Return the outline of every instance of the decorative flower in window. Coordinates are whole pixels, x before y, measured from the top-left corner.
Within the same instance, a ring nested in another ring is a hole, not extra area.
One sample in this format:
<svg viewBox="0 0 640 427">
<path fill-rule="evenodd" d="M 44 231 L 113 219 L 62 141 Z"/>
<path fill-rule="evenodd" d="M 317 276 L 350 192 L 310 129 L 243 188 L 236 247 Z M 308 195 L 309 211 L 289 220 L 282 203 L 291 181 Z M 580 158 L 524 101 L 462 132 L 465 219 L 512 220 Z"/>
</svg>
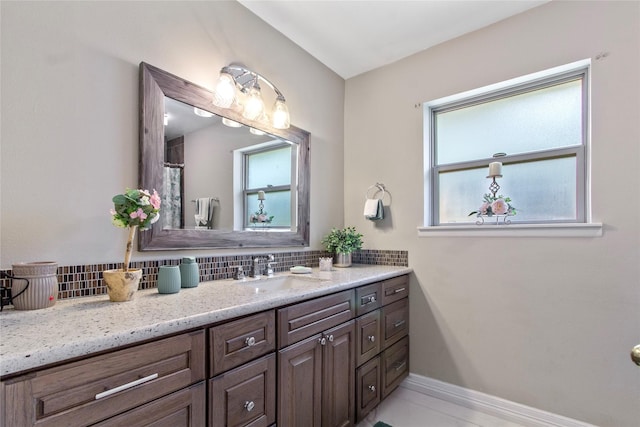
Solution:
<svg viewBox="0 0 640 427">
<path fill-rule="evenodd" d="M 250 215 L 249 222 L 252 223 L 269 223 L 273 220 L 274 216 L 272 214 L 270 217 L 266 211 L 259 210 L 261 211 L 256 211 L 255 213 Z"/>
<path fill-rule="evenodd" d="M 487 192 L 483 198 L 483 202 L 479 209 L 470 213 L 468 216 L 476 215 L 477 217 L 483 216 L 504 215 L 511 216 L 516 215 L 516 208 L 511 205 L 511 199 L 502 195 L 496 196 Z"/>
</svg>

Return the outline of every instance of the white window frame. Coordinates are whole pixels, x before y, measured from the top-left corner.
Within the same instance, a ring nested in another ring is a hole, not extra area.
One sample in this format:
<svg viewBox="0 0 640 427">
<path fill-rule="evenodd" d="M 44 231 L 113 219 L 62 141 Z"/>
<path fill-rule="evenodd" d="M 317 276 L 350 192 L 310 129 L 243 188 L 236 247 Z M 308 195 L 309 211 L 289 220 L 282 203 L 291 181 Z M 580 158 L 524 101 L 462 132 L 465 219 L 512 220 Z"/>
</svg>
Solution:
<svg viewBox="0 0 640 427">
<path fill-rule="evenodd" d="M 428 102 L 423 104 L 424 130 L 424 226 L 418 228 L 419 237 L 440 236 L 444 237 L 461 236 L 484 236 L 543 237 L 548 236 L 571 237 L 593 237 L 602 235 L 602 224 L 592 222 L 591 212 L 590 159 L 590 66 L 591 60 L 587 59 L 503 82 Z M 434 140 L 433 112 L 453 107 L 460 104 L 469 105 L 476 102 L 499 98 L 506 93 L 520 93 L 553 81 L 561 81 L 584 73 L 585 98 L 583 115 L 585 118 L 583 144 L 579 146 L 574 146 L 534 153 L 528 153 L 510 157 L 509 162 L 544 158 L 545 154 L 551 154 L 551 158 L 561 155 L 575 155 L 577 163 L 577 198 L 578 216 L 576 220 L 571 222 L 556 222 L 550 221 L 531 223 L 515 223 L 504 225 L 487 224 L 480 226 L 474 224 L 460 225 L 435 225 L 438 199 L 438 172 L 463 169 L 486 164 L 488 159 L 480 159 L 475 162 L 464 162 L 464 167 L 454 164 L 434 166 L 435 145 Z"/>
</svg>

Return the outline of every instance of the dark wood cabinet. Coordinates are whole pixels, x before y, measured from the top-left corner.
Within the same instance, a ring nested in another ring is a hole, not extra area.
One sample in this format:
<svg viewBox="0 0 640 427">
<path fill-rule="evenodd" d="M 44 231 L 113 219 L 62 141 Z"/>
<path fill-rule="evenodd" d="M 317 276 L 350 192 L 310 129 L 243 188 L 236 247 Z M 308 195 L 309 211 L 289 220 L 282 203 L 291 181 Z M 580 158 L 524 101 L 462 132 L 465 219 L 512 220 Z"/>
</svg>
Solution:
<svg viewBox="0 0 640 427">
<path fill-rule="evenodd" d="M 12 408 L 3 412 L 4 426 L 74 426 L 94 424 L 136 408 L 202 381 L 205 377 L 204 331 L 200 330 L 148 343 L 52 368 L 46 369 L 2 382 L 2 392 L 5 408 Z M 195 418 L 200 415 L 199 406 L 193 407 L 186 405 L 184 410 L 188 412 L 189 425 L 202 425 Z M 183 398 L 188 399 L 194 393 L 187 393 Z M 174 396 L 170 401 L 181 400 Z"/>
<path fill-rule="evenodd" d="M 279 351 L 278 360 L 279 383 L 278 406 L 278 426 L 287 427 L 308 426 L 323 427 L 351 426 L 354 420 L 355 352 L 355 322 L 352 320 L 336 327 L 315 335 Z"/>
<path fill-rule="evenodd" d="M 242 426 L 261 427 L 271 426 L 276 420 L 276 358 L 274 353 L 215 377 L 209 381 L 209 426 L 238 427 Z"/>
<path fill-rule="evenodd" d="M 380 356 L 377 356 L 358 368 L 356 378 L 357 378 L 356 389 L 356 412 L 357 420 L 361 420 L 381 402 L 381 379 Z"/>
<path fill-rule="evenodd" d="M 275 312 L 271 310 L 253 315 L 210 328 L 209 332 L 211 377 L 215 375 L 240 365 L 275 350 L 276 335 L 275 330 Z"/>
<path fill-rule="evenodd" d="M 267 427 L 276 424 L 280 427 L 349 427 L 361 420 L 400 384 L 409 373 L 409 277 L 405 275 L 215 324 L 204 326 L 200 329 L 63 364 L 2 380 L 0 391 L 0 426 L 139 426 L 148 425 L 174 427 Z"/>
</svg>

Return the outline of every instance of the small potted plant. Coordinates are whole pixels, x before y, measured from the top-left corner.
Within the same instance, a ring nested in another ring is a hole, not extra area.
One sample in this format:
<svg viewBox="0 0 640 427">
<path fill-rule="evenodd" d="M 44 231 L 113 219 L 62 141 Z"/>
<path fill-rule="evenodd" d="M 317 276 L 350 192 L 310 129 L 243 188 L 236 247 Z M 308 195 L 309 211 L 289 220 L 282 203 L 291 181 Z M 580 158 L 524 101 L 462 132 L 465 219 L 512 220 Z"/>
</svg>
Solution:
<svg viewBox="0 0 640 427">
<path fill-rule="evenodd" d="M 323 238 L 321 242 L 326 248 L 328 252 L 335 254 L 335 267 L 350 267 L 352 263 L 352 252 L 361 249 L 362 245 L 362 239 L 363 235 L 357 232 L 355 227 L 347 227 L 343 229 L 332 228 L 331 232 Z"/>
<path fill-rule="evenodd" d="M 152 194 L 147 190 L 137 189 L 126 189 L 125 194 L 119 194 L 113 197 L 114 208 L 110 210 L 112 217 L 112 223 L 117 227 L 130 229 L 126 247 L 123 268 L 114 270 L 104 270 L 103 276 L 108 292 L 111 301 L 130 301 L 137 288 L 142 275 L 142 269 L 129 270 L 129 268 L 135 232 L 138 227 L 141 231 L 148 230 L 160 217 L 159 213 L 161 201 L 156 189 Z"/>
</svg>

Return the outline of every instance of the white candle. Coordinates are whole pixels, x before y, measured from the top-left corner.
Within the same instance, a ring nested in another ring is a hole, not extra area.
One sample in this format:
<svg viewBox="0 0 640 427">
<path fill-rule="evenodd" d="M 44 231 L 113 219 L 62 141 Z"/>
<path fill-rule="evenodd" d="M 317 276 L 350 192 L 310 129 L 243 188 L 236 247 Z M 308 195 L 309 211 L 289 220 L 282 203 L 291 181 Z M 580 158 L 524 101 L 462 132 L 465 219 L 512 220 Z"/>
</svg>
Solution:
<svg viewBox="0 0 640 427">
<path fill-rule="evenodd" d="M 491 162 L 489 165 L 489 176 L 492 177 L 498 176 L 502 175 L 502 163 L 500 162 Z"/>
<path fill-rule="evenodd" d="M 258 191 L 258 200 L 265 200 L 265 192 L 263 191 Z"/>
</svg>

